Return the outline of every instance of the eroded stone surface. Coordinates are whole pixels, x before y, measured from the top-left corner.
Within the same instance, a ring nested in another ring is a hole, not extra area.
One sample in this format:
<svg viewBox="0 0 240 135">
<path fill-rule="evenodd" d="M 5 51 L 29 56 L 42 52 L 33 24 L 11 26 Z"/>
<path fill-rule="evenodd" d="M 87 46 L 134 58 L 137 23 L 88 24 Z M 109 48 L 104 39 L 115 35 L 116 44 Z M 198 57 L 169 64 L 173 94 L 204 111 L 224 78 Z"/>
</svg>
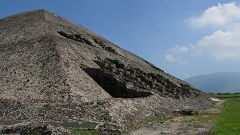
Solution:
<svg viewBox="0 0 240 135">
<path fill-rule="evenodd" d="M 53 135 L 70 135 L 72 134 L 71 131 L 68 130 L 60 126 L 58 127 L 53 126 L 48 124 L 38 123 L 33 123 L 27 122 L 25 123 L 20 123 L 13 125 L 0 127 L 1 134 L 36 134 Z"/>
<path fill-rule="evenodd" d="M 187 83 L 172 76 L 141 58 L 119 47 L 98 35 L 80 26 L 73 24 L 65 19 L 43 10 L 38 10 L 27 12 L 1 19 L 0 22 L 0 89 L 0 125 L 3 120 L 19 120 L 59 122 L 66 121 L 82 121 L 89 120 L 105 122 L 107 121 L 119 124 L 123 124 L 127 117 L 133 115 L 146 115 L 165 114 L 186 108 L 193 110 L 198 110 L 208 107 L 212 102 L 206 94 L 192 87 Z"/>
</svg>

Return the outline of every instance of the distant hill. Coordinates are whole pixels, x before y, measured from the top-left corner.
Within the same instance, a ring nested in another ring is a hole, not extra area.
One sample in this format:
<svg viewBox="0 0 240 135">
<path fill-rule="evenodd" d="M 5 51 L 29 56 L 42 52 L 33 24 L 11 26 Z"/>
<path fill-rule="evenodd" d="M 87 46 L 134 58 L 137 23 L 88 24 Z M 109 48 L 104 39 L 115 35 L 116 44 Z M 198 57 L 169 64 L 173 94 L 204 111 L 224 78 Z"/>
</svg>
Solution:
<svg viewBox="0 0 240 135">
<path fill-rule="evenodd" d="M 215 73 L 206 75 L 202 75 L 189 78 L 185 80 L 185 81 L 189 83 L 193 86 L 206 92 L 214 92 L 212 93 L 219 92 L 240 92 L 240 73 L 226 72 L 222 72 L 224 73 Z"/>
</svg>

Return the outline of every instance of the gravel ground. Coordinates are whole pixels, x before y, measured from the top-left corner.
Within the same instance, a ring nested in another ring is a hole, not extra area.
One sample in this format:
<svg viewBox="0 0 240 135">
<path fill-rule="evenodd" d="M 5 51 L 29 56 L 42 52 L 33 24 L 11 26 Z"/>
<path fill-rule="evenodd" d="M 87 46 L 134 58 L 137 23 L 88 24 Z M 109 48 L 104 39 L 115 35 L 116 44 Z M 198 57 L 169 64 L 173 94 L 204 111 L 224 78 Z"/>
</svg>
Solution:
<svg viewBox="0 0 240 135">
<path fill-rule="evenodd" d="M 202 122 L 194 121 L 195 122 L 194 124 L 192 120 L 196 117 L 198 117 L 198 116 L 195 115 L 191 116 L 178 116 L 163 123 L 153 124 L 153 123 L 147 126 L 137 130 L 131 132 L 130 135 L 175 135 L 209 135 L 210 133 L 210 129 L 213 125 L 214 124 L 214 120 L 212 119 Z M 210 114 L 214 115 L 215 113 L 216 115 L 220 112 L 224 101 L 220 100 L 222 101 L 216 103 L 212 108 L 205 110 L 202 112 L 201 112 L 203 116 L 204 117 L 206 113 L 206 117 Z"/>
</svg>

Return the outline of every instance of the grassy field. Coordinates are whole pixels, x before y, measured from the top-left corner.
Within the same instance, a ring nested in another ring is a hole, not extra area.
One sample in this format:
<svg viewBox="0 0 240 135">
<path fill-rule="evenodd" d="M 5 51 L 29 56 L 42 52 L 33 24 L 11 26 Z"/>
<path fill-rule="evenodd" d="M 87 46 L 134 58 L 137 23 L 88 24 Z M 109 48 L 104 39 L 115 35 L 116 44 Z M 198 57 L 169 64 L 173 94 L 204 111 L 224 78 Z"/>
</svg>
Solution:
<svg viewBox="0 0 240 135">
<path fill-rule="evenodd" d="M 105 135 L 101 133 L 100 132 L 88 130 L 80 128 L 74 128 L 72 131 L 74 135 Z"/>
<path fill-rule="evenodd" d="M 201 125 L 203 125 L 203 123 L 208 123 L 206 122 L 217 120 L 215 119 L 219 116 L 218 115 L 217 113 L 202 113 L 204 114 L 193 115 L 189 118 L 188 119 L 184 119 L 183 122 L 186 123 L 187 126 L 190 127 L 197 127 Z"/>
<path fill-rule="evenodd" d="M 226 99 L 222 113 L 219 116 L 216 121 L 216 124 L 212 127 L 211 132 L 212 135 L 240 135 L 240 99 L 236 98 L 228 98 L 230 99 Z"/>
<path fill-rule="evenodd" d="M 240 93 L 210 93 L 209 95 L 213 97 L 220 98 L 240 98 Z"/>
</svg>

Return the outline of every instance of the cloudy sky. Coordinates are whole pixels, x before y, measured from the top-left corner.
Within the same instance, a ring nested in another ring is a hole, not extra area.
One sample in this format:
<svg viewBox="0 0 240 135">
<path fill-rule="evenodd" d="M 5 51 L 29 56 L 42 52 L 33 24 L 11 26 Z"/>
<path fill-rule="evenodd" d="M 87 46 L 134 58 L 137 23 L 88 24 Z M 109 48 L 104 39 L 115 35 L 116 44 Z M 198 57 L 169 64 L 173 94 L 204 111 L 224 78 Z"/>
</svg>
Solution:
<svg viewBox="0 0 240 135">
<path fill-rule="evenodd" d="M 240 72 L 240 42 L 240 1 L 220 0 L 153 0 L 149 1 L 143 0 L 67 0 L 53 0 L 49 1 L 45 0 L 32 1 L 26 0 L 16 0 L 6 1 L 0 0 L 0 18 L 20 12 L 37 9 L 46 9 L 64 17 L 97 33 L 117 44 L 121 47 L 130 51 L 146 59 L 167 72 L 183 79 L 197 75 L 218 72 Z"/>
</svg>

